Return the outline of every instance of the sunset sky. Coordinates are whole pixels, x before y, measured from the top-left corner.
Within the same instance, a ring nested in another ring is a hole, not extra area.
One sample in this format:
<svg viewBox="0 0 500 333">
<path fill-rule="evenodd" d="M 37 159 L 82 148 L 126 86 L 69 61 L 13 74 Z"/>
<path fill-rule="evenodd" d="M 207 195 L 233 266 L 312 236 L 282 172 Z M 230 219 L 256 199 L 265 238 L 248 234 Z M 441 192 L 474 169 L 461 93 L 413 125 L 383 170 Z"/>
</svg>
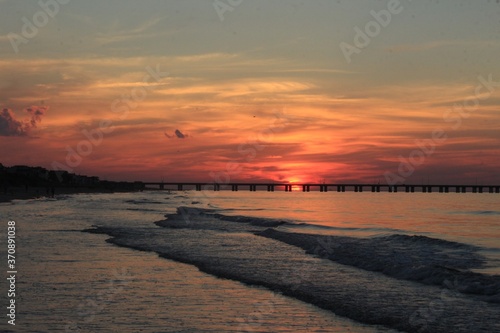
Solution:
<svg viewBox="0 0 500 333">
<path fill-rule="evenodd" d="M 386 183 L 388 175 L 406 183 L 500 183 L 500 3 L 496 0 L 392 0 L 388 1 L 336 0 L 216 0 L 143 1 L 121 0 L 93 1 L 41 0 L 52 5 L 43 10 L 38 1 L 0 0 L 0 163 L 8 166 L 20 164 L 64 169 L 109 180 L 178 181 L 213 181 L 215 177 L 230 177 L 230 181 L 255 180 L 330 182 L 354 181 Z"/>
</svg>

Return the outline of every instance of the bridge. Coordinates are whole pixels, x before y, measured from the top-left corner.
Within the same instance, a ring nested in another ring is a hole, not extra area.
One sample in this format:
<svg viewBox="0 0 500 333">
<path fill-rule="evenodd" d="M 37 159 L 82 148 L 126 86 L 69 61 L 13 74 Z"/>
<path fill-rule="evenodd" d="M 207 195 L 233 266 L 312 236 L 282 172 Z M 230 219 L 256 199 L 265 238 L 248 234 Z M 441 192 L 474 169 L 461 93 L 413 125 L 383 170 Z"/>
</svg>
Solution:
<svg viewBox="0 0 500 333">
<path fill-rule="evenodd" d="M 424 185 L 396 184 L 398 185 L 380 184 L 330 183 L 331 184 L 317 183 L 246 183 L 242 182 L 236 183 L 206 183 L 184 182 L 143 182 L 142 184 L 144 189 L 172 190 L 218 191 L 223 190 L 233 191 L 246 190 L 253 192 L 260 190 L 271 192 L 280 190 L 286 192 L 299 191 L 308 192 L 312 191 L 327 192 L 331 191 L 342 192 L 387 192 L 394 193 L 401 192 L 412 193 L 416 192 L 429 193 L 437 192 L 442 193 L 500 193 L 500 185 Z"/>
</svg>

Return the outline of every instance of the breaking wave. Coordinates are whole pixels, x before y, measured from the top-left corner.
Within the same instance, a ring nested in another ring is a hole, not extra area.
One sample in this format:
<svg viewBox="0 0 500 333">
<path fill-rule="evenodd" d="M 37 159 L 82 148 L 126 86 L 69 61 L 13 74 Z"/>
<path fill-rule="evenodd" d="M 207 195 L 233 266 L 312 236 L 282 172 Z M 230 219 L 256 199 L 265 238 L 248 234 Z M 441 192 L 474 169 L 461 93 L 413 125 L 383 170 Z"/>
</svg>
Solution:
<svg viewBox="0 0 500 333">
<path fill-rule="evenodd" d="M 479 254 L 481 248 L 466 244 L 423 236 L 399 234 L 362 238 L 281 231 L 281 226 L 295 225 L 293 221 L 243 216 L 225 216 L 220 210 L 186 207 L 179 207 L 176 213 L 166 215 L 167 219 L 156 223 L 160 227 L 98 227 L 86 231 L 106 234 L 112 237 L 108 241 L 114 244 L 139 250 L 156 252 L 163 257 L 194 265 L 204 272 L 254 285 L 259 285 L 318 306 L 343 316 L 368 324 L 374 324 L 409 332 L 447 332 L 500 331 L 498 316 L 500 312 L 499 297 L 500 276 L 473 273 L 470 269 L 481 268 L 485 263 L 485 258 Z"/>
</svg>

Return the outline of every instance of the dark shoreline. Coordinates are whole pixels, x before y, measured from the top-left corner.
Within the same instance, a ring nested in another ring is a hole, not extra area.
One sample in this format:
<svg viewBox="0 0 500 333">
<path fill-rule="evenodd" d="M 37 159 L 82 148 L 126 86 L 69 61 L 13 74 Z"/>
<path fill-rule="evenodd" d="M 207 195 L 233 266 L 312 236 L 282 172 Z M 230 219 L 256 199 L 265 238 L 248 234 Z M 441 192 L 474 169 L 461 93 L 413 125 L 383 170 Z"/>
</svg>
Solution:
<svg viewBox="0 0 500 333">
<path fill-rule="evenodd" d="M 48 197 L 52 197 L 52 187 L 28 187 L 27 189 L 24 187 L 14 187 L 0 193 L 0 203 L 10 202 L 13 200 L 27 200 Z M 96 187 L 76 187 L 54 187 L 54 196 L 85 193 L 100 193 L 135 192 L 138 190 L 126 189 L 111 189 Z"/>
</svg>

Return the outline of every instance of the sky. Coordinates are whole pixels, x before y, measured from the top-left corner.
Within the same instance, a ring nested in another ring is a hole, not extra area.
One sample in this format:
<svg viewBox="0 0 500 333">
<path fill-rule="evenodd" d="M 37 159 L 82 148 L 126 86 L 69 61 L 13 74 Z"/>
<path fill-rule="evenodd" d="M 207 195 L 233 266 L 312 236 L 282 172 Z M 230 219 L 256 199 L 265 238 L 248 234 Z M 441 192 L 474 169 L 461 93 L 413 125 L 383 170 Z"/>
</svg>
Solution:
<svg viewBox="0 0 500 333">
<path fill-rule="evenodd" d="M 500 184 L 500 61 L 500 3 L 496 0 L 335 0 L 162 0 L 52 0 L 30 1 L 0 0 L 0 163 L 7 166 L 20 165 L 40 166 L 113 180 L 226 182 L 235 181 L 413 183 L 460 184 Z"/>
</svg>

